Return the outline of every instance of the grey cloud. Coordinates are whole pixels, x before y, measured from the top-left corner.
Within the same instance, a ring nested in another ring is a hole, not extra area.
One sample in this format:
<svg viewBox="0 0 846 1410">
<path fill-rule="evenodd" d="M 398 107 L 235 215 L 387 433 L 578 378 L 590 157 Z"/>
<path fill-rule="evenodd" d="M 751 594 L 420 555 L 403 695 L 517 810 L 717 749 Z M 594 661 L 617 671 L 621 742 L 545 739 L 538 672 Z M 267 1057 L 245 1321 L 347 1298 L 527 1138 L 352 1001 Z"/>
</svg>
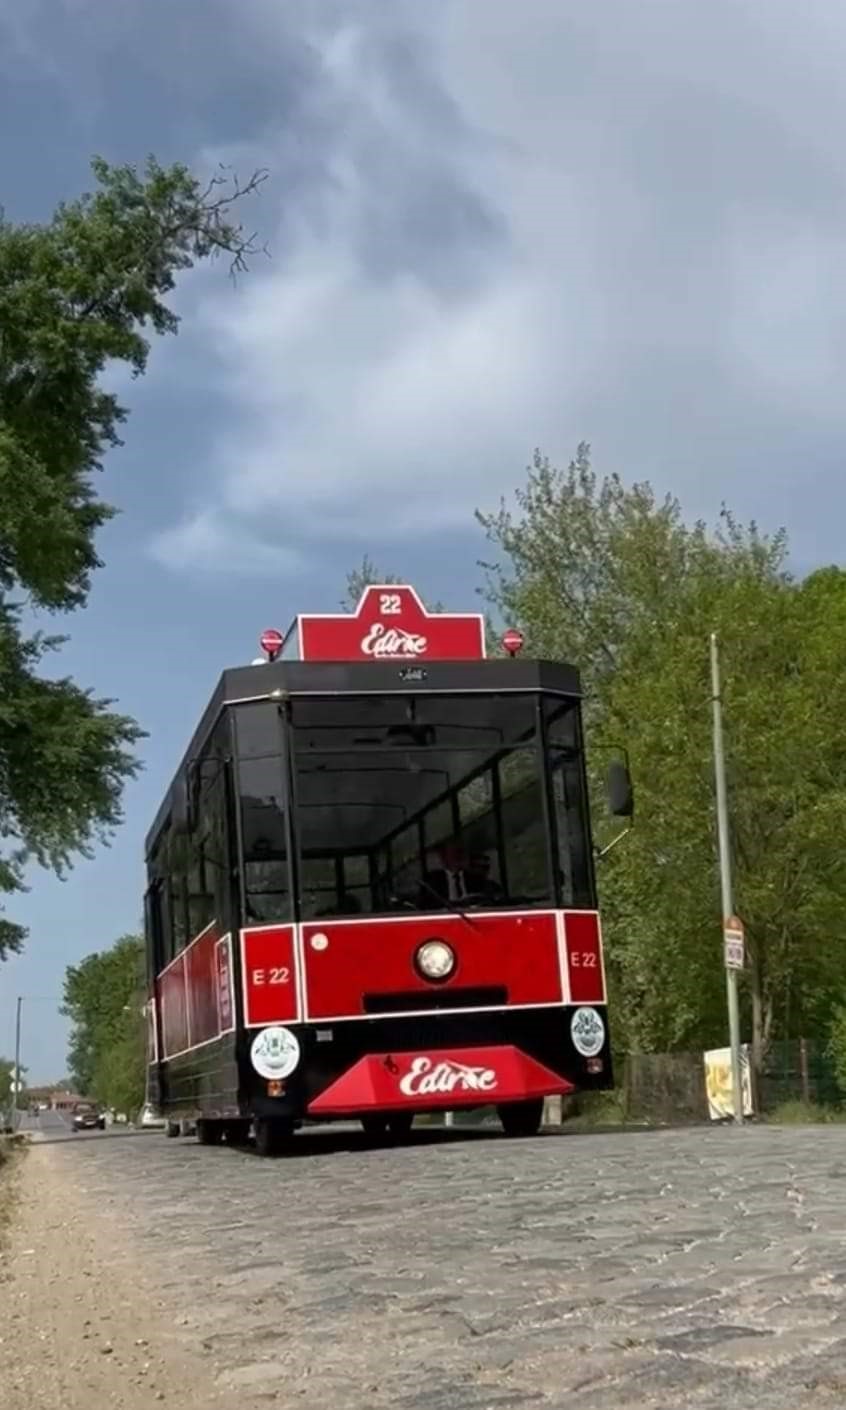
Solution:
<svg viewBox="0 0 846 1410">
<path fill-rule="evenodd" d="M 253 329 L 288 387 L 290 415 L 250 426 L 237 469 L 223 470 L 227 507 L 259 496 L 268 523 L 279 500 L 290 524 L 294 467 L 309 463 L 308 483 L 293 485 L 293 507 L 301 532 L 332 534 L 336 524 L 364 535 L 435 531 L 512 486 L 534 441 L 563 457 L 582 436 L 592 440 L 599 464 L 675 489 L 693 512 L 714 512 L 723 497 L 762 519 L 788 510 L 802 551 L 834 548 L 833 538 L 789 505 L 810 469 L 795 447 L 813 444 L 819 489 L 837 503 L 844 430 L 838 370 L 844 302 L 840 255 L 846 164 L 833 140 L 846 112 L 837 59 L 846 49 L 846 15 L 814 4 L 799 18 L 788 4 L 607 1 L 595 7 L 540 0 L 521 6 L 490 0 L 484 7 L 455 0 L 421 10 L 400 54 L 414 56 L 426 99 L 419 108 L 414 84 L 398 82 L 397 38 L 369 32 L 358 75 L 385 93 L 401 137 L 382 128 L 365 102 L 333 136 L 353 159 L 360 184 L 353 202 L 342 192 L 322 270 L 331 283 L 332 260 L 354 253 L 372 288 L 341 286 L 325 305 L 331 324 L 324 343 L 308 337 L 309 377 L 291 367 L 302 341 L 283 310 L 297 271 L 277 276 L 280 328 Z M 385 310 L 376 292 L 400 269 L 455 299 L 454 315 L 431 330 L 424 306 L 409 315 L 408 336 L 387 349 L 371 332 Z M 430 114 L 441 112 L 455 134 L 451 144 Z M 381 400 L 376 417 L 360 412 L 366 396 Z"/>
<path fill-rule="evenodd" d="M 840 139 L 846 117 L 846 10 L 825 0 L 606 0 L 425 0 L 325 0 L 288 6 L 267 0 L 182 0 L 167 52 L 144 4 L 131 0 L 108 38 L 109 63 L 118 71 L 130 50 L 170 115 L 172 143 L 193 132 L 208 151 L 267 161 L 274 181 L 273 263 L 232 296 L 201 276 L 186 287 L 183 337 L 158 365 L 203 367 L 218 410 L 208 432 L 215 512 L 257 537 L 359 534 L 376 549 L 379 535 L 438 533 L 513 486 L 535 442 L 562 459 L 582 437 L 592 441 L 598 465 L 675 489 L 692 512 L 713 512 L 723 498 L 765 522 L 788 519 L 801 561 L 838 554 L 843 509 L 846 163 Z M 92 71 L 102 81 L 103 34 Z M 197 59 L 184 64 L 193 35 Z"/>
</svg>

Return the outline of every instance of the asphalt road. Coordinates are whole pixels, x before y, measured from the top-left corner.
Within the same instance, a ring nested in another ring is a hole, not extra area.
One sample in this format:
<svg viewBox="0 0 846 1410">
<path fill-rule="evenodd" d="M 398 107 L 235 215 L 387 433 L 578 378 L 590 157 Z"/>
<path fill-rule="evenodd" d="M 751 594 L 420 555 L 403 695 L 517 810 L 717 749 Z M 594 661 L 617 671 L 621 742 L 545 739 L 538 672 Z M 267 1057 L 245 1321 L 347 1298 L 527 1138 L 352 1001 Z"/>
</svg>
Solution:
<svg viewBox="0 0 846 1410">
<path fill-rule="evenodd" d="M 33 1136 L 56 1137 L 70 1136 L 72 1133 L 69 1121 L 60 1112 L 48 1111 L 33 1115 L 27 1113 L 21 1113 L 18 1118 L 17 1127 L 20 1132 L 27 1132 Z"/>
<path fill-rule="evenodd" d="M 57 1111 L 45 1111 L 35 1115 L 25 1111 L 19 1114 L 17 1127 L 18 1131 L 28 1133 L 34 1141 L 43 1141 L 92 1139 L 130 1134 L 131 1129 L 124 1125 L 114 1124 L 106 1127 L 105 1132 L 95 1131 L 77 1132 L 73 1129 L 70 1116 Z"/>
<path fill-rule="evenodd" d="M 243 1389 L 245 1407 L 269 1399 L 336 1410 L 488 1410 L 529 1405 L 601 1410 L 690 1406 L 703 1410 L 788 1410 L 844 1404 L 846 1386 L 846 1127 L 687 1130 L 611 1135 L 556 1135 L 512 1143 L 492 1133 L 426 1135 L 405 1149 L 371 1150 L 351 1134 L 301 1138 L 298 1155 L 271 1163 L 248 1153 L 150 1134 L 130 1140 L 79 1139 L 56 1146 L 51 1158 L 126 1238 L 175 1309 L 186 1338 L 206 1349 L 222 1385 Z"/>
</svg>

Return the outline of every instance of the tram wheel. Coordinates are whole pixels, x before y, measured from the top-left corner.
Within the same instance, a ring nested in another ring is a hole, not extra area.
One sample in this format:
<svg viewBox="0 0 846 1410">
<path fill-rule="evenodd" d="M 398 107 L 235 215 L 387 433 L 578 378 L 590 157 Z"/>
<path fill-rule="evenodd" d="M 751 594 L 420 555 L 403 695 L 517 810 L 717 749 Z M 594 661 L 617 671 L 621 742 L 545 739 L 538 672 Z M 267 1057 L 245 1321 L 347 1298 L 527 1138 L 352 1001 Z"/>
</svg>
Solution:
<svg viewBox="0 0 846 1410">
<path fill-rule="evenodd" d="M 366 1137 L 371 1140 L 384 1140 L 388 1132 L 388 1122 L 387 1118 L 381 1115 L 372 1114 L 361 1117 L 361 1125 Z"/>
<path fill-rule="evenodd" d="M 498 1115 L 505 1135 L 509 1137 L 530 1137 L 538 1134 L 542 1122 L 544 1103 L 543 1097 L 520 1102 L 505 1104 L 498 1108 Z"/>
<path fill-rule="evenodd" d="M 181 1136 L 181 1122 L 170 1120 L 166 1122 L 165 1129 L 165 1135 L 169 1138 L 175 1138 Z"/>
<path fill-rule="evenodd" d="M 263 1117 L 256 1120 L 255 1125 L 255 1140 L 257 1153 L 264 1157 L 274 1157 L 282 1155 L 290 1148 L 294 1133 L 294 1127 L 292 1122 L 284 1119 Z"/>
<path fill-rule="evenodd" d="M 196 1136 L 199 1144 L 208 1146 L 221 1144 L 224 1132 L 224 1123 L 218 1120 L 200 1119 L 196 1125 Z"/>
<path fill-rule="evenodd" d="M 408 1138 L 411 1132 L 414 1119 L 413 1113 L 397 1113 L 388 1118 L 388 1131 L 392 1139 L 397 1140 L 403 1140 Z"/>
<path fill-rule="evenodd" d="M 249 1122 L 241 1120 L 227 1121 L 224 1125 L 224 1137 L 227 1144 L 233 1146 L 238 1146 L 246 1144 L 249 1133 Z"/>
</svg>

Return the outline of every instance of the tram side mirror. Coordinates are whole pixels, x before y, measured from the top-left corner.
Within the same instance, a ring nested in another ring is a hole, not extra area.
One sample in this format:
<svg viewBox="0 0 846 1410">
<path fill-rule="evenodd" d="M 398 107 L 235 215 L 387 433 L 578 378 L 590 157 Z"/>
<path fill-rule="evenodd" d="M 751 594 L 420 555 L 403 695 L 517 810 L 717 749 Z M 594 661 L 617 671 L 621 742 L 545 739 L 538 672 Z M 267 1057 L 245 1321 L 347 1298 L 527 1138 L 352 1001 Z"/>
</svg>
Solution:
<svg viewBox="0 0 846 1410">
<path fill-rule="evenodd" d="M 633 787 L 628 767 L 620 761 L 616 760 L 609 765 L 606 777 L 606 793 L 609 810 L 612 816 L 631 819 L 634 814 L 634 800 Z"/>
</svg>

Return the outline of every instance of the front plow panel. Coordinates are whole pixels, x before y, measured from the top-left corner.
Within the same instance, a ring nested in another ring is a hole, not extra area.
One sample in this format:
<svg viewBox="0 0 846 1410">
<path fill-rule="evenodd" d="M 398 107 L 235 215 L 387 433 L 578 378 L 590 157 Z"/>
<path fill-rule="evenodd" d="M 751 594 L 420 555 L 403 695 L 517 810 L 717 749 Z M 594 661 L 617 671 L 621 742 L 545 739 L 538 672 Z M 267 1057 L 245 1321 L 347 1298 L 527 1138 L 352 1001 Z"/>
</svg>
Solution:
<svg viewBox="0 0 846 1410">
<path fill-rule="evenodd" d="M 503 1046 L 370 1055 L 360 1059 L 308 1105 L 309 1115 L 335 1117 L 372 1111 L 433 1109 L 523 1100 L 534 1097 L 572 1092 L 574 1086 L 510 1044 Z"/>
</svg>

